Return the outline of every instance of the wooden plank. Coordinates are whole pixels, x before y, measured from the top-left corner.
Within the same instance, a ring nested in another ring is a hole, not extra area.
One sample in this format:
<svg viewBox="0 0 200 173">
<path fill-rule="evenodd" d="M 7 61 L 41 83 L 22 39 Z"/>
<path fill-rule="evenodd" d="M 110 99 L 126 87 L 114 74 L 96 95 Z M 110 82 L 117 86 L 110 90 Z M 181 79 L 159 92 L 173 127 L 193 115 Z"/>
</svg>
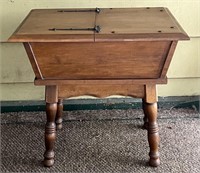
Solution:
<svg viewBox="0 0 200 173">
<path fill-rule="evenodd" d="M 166 33 L 164 34 L 160 33 L 154 34 L 156 33 L 147 33 L 139 34 L 141 33 L 135 34 L 103 34 L 99 35 L 97 34 L 99 33 L 95 34 L 95 42 L 125 42 L 142 41 L 168 41 L 177 40 L 175 41 L 182 40 L 189 40 L 189 37 L 186 37 L 184 36 L 180 33 Z"/>
<path fill-rule="evenodd" d="M 64 34 L 54 35 L 50 34 L 52 35 L 47 34 L 43 35 L 39 34 L 35 34 L 33 35 L 12 35 L 9 39 L 8 41 L 11 42 L 44 42 L 42 43 L 49 42 L 94 42 L 94 36 L 92 37 L 88 36 L 90 35 L 80 34 L 75 34 L 77 35 L 72 34 L 68 35 Z"/>
<path fill-rule="evenodd" d="M 50 39 L 59 41 L 60 35 L 65 35 L 64 39 L 68 41 L 68 36 L 70 40 L 77 39 L 81 40 L 81 38 L 85 40 L 89 41 L 89 40 L 93 42 L 94 40 L 94 31 L 87 31 L 75 30 L 77 31 L 69 30 L 60 30 L 52 31 L 48 29 L 56 28 L 60 29 L 69 28 L 93 28 L 95 25 L 95 12 L 68 12 L 70 13 L 64 12 L 59 12 L 59 9 L 39 9 L 35 10 L 32 10 L 29 15 L 30 16 L 24 20 L 20 28 L 17 31 L 9 40 L 10 41 L 27 41 L 25 42 L 40 41 L 44 40 L 47 34 L 49 38 Z M 79 35 L 82 35 L 80 39 Z"/>
<path fill-rule="evenodd" d="M 172 39 L 170 40 L 190 39 L 187 35 L 174 19 L 171 15 L 166 8 L 159 7 L 157 8 L 135 8 L 117 9 L 119 8 L 114 9 L 110 8 L 111 9 L 101 9 L 101 14 L 97 15 L 96 24 L 101 26 L 101 32 L 95 34 L 95 41 L 108 41 L 115 40 L 132 41 L 135 39 L 145 40 L 152 39 Z"/>
<path fill-rule="evenodd" d="M 29 59 L 32 66 L 33 72 L 34 70 L 35 76 L 39 79 L 43 79 L 43 77 L 37 62 L 35 56 L 31 47 L 29 43 L 24 43 L 24 46 L 27 53 Z"/>
<path fill-rule="evenodd" d="M 126 41 L 159 40 L 186 40 L 190 38 L 188 36 L 178 23 L 168 9 L 160 7 L 156 8 L 127 8 L 105 9 L 101 9 L 101 13 L 89 12 L 57 12 L 61 9 L 38 9 L 32 10 L 26 19 L 22 23 L 15 33 L 10 37 L 8 41 L 13 42 L 94 42 L 94 38 L 96 42 L 113 41 Z M 93 31 L 74 31 L 70 30 L 66 31 L 51 31 L 48 29 L 57 28 L 63 29 L 66 28 L 92 28 L 96 25 L 101 26 L 101 30 L 98 34 Z"/>
<path fill-rule="evenodd" d="M 177 43 L 177 41 L 173 41 L 171 44 L 168 54 L 166 60 L 162 69 L 161 76 L 160 77 L 162 78 L 166 76 L 167 72 L 168 69 L 170 64 L 175 50 Z"/>
<path fill-rule="evenodd" d="M 38 79 L 36 78 L 34 82 L 35 85 L 86 85 L 84 84 L 93 85 L 103 85 L 101 84 L 108 85 L 119 85 L 123 84 L 132 85 L 138 85 L 155 84 L 166 84 L 167 82 L 167 78 L 165 77 L 166 78 L 152 79 L 121 79 L 123 80 L 118 79 L 100 80 L 94 80 L 96 79 L 90 80 L 56 80 L 58 79 L 52 80 L 46 80 Z"/>
<path fill-rule="evenodd" d="M 155 78 L 159 78 L 166 56 L 167 52 L 169 48 L 170 42 L 166 42 L 126 42 L 126 44 L 121 42 L 113 43 L 79 43 L 31 43 L 31 45 L 42 73 L 43 77 L 46 79 L 112 79 L 116 78 L 118 79 L 143 78 L 150 79 Z"/>
<path fill-rule="evenodd" d="M 57 103 L 58 101 L 58 86 L 54 85 L 49 85 L 45 86 L 45 99 L 46 103 Z"/>
<path fill-rule="evenodd" d="M 146 85 L 145 86 L 145 102 L 148 103 L 154 103 L 158 101 L 157 93 L 156 86 L 155 84 L 148 84 Z"/>
<path fill-rule="evenodd" d="M 130 96 L 134 97 L 143 98 L 144 96 L 144 85 L 103 85 L 105 84 L 97 85 L 90 85 L 87 84 L 83 85 L 63 85 L 59 86 L 58 93 L 59 98 L 67 98 L 75 96 L 87 95 L 91 96 L 100 97 L 106 97 L 112 95 L 117 95 Z"/>
</svg>

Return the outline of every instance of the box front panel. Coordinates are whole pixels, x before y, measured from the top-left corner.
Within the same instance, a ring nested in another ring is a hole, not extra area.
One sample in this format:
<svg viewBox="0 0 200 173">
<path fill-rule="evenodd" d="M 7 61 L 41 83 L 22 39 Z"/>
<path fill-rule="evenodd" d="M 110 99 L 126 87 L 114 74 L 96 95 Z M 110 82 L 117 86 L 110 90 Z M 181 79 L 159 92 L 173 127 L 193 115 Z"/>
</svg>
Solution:
<svg viewBox="0 0 200 173">
<path fill-rule="evenodd" d="M 168 52 L 171 44 L 171 42 L 159 41 L 143 41 L 139 42 L 121 42 L 113 43 L 115 42 L 87 43 L 30 43 L 35 57 L 41 72 L 44 79 L 124 79 L 155 78 L 159 78 L 166 58 Z"/>
<path fill-rule="evenodd" d="M 60 85 L 58 88 L 58 92 L 59 98 L 66 98 L 83 95 L 95 96 L 96 97 L 102 97 L 100 98 L 106 97 L 112 95 L 117 95 L 130 96 L 134 97 L 143 98 L 144 96 L 144 85 L 123 85 L 116 84 L 118 85 L 111 85 L 105 84 L 97 85 L 95 84 L 91 85 L 87 84 L 83 84 L 85 85 Z"/>
</svg>

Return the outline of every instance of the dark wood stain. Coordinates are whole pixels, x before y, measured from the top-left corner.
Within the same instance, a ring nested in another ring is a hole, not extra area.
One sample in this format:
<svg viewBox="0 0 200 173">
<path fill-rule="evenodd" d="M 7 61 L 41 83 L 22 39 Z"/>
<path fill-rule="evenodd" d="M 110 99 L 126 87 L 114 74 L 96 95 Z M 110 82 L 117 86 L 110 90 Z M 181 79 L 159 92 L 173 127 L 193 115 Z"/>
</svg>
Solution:
<svg viewBox="0 0 200 173">
<path fill-rule="evenodd" d="M 56 9 L 44 9 L 32 10 L 22 23 L 9 39 L 9 42 L 23 42 L 35 75 L 35 85 L 45 85 L 45 94 L 47 122 L 45 128 L 45 141 L 44 166 L 51 167 L 54 163 L 54 147 L 56 136 L 56 130 L 62 129 L 62 123 L 63 99 L 74 96 L 85 95 L 90 95 L 100 97 L 104 97 L 115 94 L 137 97 L 143 99 L 144 121 L 144 126 L 148 132 L 148 140 L 150 149 L 149 156 L 149 165 L 155 167 L 160 164 L 159 147 L 159 138 L 157 118 L 157 101 L 156 84 L 163 84 L 167 83 L 167 79 L 166 75 L 178 40 L 189 40 L 188 36 L 181 27 L 167 8 L 148 8 L 106 9 L 101 9 L 101 13 L 89 12 L 79 12 L 61 13 Z M 100 33 L 90 30 L 69 30 L 69 28 L 92 28 L 97 25 L 101 27 Z M 67 30 L 48 30 L 52 28 L 68 28 Z"/>
</svg>

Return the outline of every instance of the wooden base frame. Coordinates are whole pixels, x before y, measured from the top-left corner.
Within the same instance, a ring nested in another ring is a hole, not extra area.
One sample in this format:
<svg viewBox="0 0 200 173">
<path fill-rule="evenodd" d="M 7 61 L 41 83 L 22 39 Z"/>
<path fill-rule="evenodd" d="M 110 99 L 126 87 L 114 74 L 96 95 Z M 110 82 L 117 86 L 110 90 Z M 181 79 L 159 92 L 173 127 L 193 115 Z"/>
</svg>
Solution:
<svg viewBox="0 0 200 173">
<path fill-rule="evenodd" d="M 54 145 L 56 138 L 56 129 L 62 129 L 62 119 L 63 103 L 63 99 L 66 98 L 82 94 L 87 94 L 96 96 L 101 97 L 107 96 L 114 93 L 118 94 L 134 96 L 135 97 L 142 98 L 143 103 L 144 119 L 144 126 L 148 132 L 148 140 L 150 149 L 149 156 L 150 156 L 149 165 L 155 167 L 160 164 L 159 151 L 159 142 L 160 142 L 158 130 L 157 117 L 157 105 L 156 84 L 151 84 L 147 85 L 94 85 L 90 86 L 86 85 L 64 85 L 60 86 L 52 85 L 46 86 L 45 90 L 46 92 L 46 107 L 47 121 L 45 129 L 45 144 L 46 150 L 44 154 L 44 166 L 48 167 L 53 166 L 54 162 Z"/>
</svg>

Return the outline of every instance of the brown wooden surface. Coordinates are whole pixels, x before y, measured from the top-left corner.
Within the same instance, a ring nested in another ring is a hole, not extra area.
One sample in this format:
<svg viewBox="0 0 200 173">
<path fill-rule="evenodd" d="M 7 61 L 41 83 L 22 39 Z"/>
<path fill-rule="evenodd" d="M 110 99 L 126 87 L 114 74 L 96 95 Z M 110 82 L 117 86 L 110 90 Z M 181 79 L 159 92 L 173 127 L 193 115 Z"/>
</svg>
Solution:
<svg viewBox="0 0 200 173">
<path fill-rule="evenodd" d="M 159 131 L 158 127 L 157 118 L 157 99 L 158 101 L 156 90 L 156 85 L 148 84 L 149 85 L 145 85 L 144 90 L 145 93 L 143 94 L 145 95 L 143 99 L 142 98 L 143 103 L 142 103 L 144 114 L 144 127 L 147 128 L 148 132 L 148 139 L 150 150 L 149 154 L 150 158 L 149 161 L 149 165 L 155 167 L 159 165 L 160 165 L 159 144 L 160 140 L 158 131 Z"/>
<path fill-rule="evenodd" d="M 111 79 L 138 78 L 159 78 L 166 56 L 168 50 L 171 42 L 157 42 L 128 42 L 124 44 L 120 42 L 116 43 L 48 43 L 31 43 L 32 48 L 43 77 L 45 79 Z"/>
<path fill-rule="evenodd" d="M 144 101 L 147 103 L 154 103 L 158 101 L 157 93 L 156 86 L 155 84 L 149 84 L 145 85 L 145 96 Z"/>
<path fill-rule="evenodd" d="M 44 160 L 43 162 L 44 166 L 50 167 L 51 166 L 54 164 L 54 146 L 56 139 L 56 127 L 55 120 L 57 109 L 57 103 L 46 103 L 46 109 L 47 121 L 45 127 L 45 147 Z"/>
<path fill-rule="evenodd" d="M 45 147 L 44 160 L 43 162 L 44 166 L 50 167 L 51 166 L 54 164 L 54 145 L 56 138 L 56 125 L 55 123 L 57 110 L 58 94 L 58 87 L 56 86 L 50 86 L 50 85 L 45 87 L 45 91 L 46 109 L 47 121 L 45 127 Z"/>
<path fill-rule="evenodd" d="M 20 26 L 9 40 L 12 41 L 27 42 L 27 40 L 31 41 L 32 40 L 39 40 L 42 42 L 46 41 L 47 36 L 52 42 L 53 40 L 60 41 L 59 39 L 62 38 L 63 40 L 67 40 L 67 39 L 71 40 L 76 39 L 80 40 L 83 39 L 83 41 L 89 41 L 93 42 L 94 40 L 94 31 L 52 31 L 48 29 L 57 28 L 90 28 L 94 27 L 95 23 L 95 12 L 63 12 L 59 12 L 58 13 L 59 9 L 39 9 L 35 10 L 32 10 L 28 16 L 25 21 L 22 22 L 21 27 Z"/>
<path fill-rule="evenodd" d="M 166 76 L 169 66 L 173 56 L 177 43 L 177 41 L 173 41 L 170 47 L 170 51 L 169 49 L 168 54 L 163 67 L 162 68 L 161 76 L 160 77 L 162 78 Z"/>
<path fill-rule="evenodd" d="M 66 98 L 75 96 L 88 95 L 98 97 L 106 97 L 112 95 L 120 95 L 136 97 L 140 98 L 144 97 L 144 85 L 102 85 L 91 85 L 85 84 L 87 85 L 62 85 L 58 87 L 58 94 L 59 98 Z"/>
<path fill-rule="evenodd" d="M 9 41 L 16 42 L 73 42 L 116 41 L 123 41 L 156 40 L 185 40 L 190 39 L 169 11 L 168 9 L 160 7 L 156 8 L 126 8 L 106 9 L 102 8 L 100 13 L 90 12 L 59 12 L 58 13 L 59 9 L 42 9 L 32 10 L 26 19 L 22 23 L 15 33 L 10 37 Z M 49 29 L 54 28 L 92 28 L 96 25 L 101 26 L 101 30 L 98 34 L 92 31 L 49 31 Z"/>
<path fill-rule="evenodd" d="M 51 34 L 55 35 L 62 34 L 73 34 L 71 35 L 78 34 L 84 34 L 93 35 L 93 32 L 89 31 L 57 31 L 53 32 L 48 29 L 57 28 L 85 28 L 90 28 L 94 27 L 95 23 L 95 12 L 59 12 L 59 10 L 50 10 L 52 9 L 45 10 L 39 9 L 37 10 L 32 10 L 30 15 L 29 17 L 26 21 L 21 27 L 18 31 L 17 34 L 21 35 L 34 34 L 42 34 L 40 35 Z"/>
<path fill-rule="evenodd" d="M 136 85 L 154 84 L 167 84 L 167 78 L 149 79 L 117 79 L 99 80 L 94 80 L 96 79 L 90 80 L 55 80 L 46 80 L 38 79 L 36 78 L 34 82 L 35 85 L 72 85 L 82 85 L 86 84 L 93 85 L 99 85 L 103 84 L 108 85 L 116 85 L 116 84 L 120 85 L 122 84 L 133 85 L 137 84 Z"/>
<path fill-rule="evenodd" d="M 96 24 L 101 26 L 101 32 L 95 34 L 95 41 L 105 41 L 111 39 L 116 40 L 118 39 L 126 41 L 128 40 L 130 41 L 136 39 L 134 38 L 140 39 L 144 38 L 149 39 L 155 38 L 172 39 L 188 39 L 187 36 L 183 30 L 172 17 L 172 15 L 164 8 L 161 7 L 157 8 L 139 8 L 117 9 L 102 9 L 101 13 L 97 16 L 96 20 Z"/>
<path fill-rule="evenodd" d="M 63 107 L 63 99 L 58 99 L 57 107 L 56 120 L 55 118 L 56 128 L 57 130 L 60 129 L 58 130 L 62 129 L 62 123 L 63 119 L 62 121 Z"/>
<path fill-rule="evenodd" d="M 57 103 L 58 101 L 58 87 L 55 85 L 46 85 L 45 90 L 45 97 L 46 103 Z"/>
<path fill-rule="evenodd" d="M 148 103 L 144 102 L 144 111 L 147 117 L 148 121 L 148 128 L 147 126 L 148 134 L 148 140 L 150 149 L 149 156 L 150 156 L 149 163 L 150 166 L 156 167 L 160 165 L 160 161 L 159 146 L 160 141 L 158 125 L 157 120 L 157 102 L 153 103 Z"/>
<path fill-rule="evenodd" d="M 120 95 L 136 97 L 143 99 L 144 121 L 148 130 L 148 138 L 150 149 L 150 158 L 149 163 L 152 167 L 160 165 L 159 152 L 159 139 L 157 119 L 157 103 L 156 84 L 167 82 L 166 74 L 170 63 L 178 40 L 185 40 L 190 39 L 167 8 L 157 8 L 106 9 L 102 9 L 100 13 L 90 12 L 60 12 L 56 9 L 36 10 L 32 10 L 16 31 L 10 38 L 9 41 L 14 42 L 23 42 L 36 76 L 35 85 L 46 85 L 45 91 L 47 122 L 45 128 L 45 144 L 46 150 L 44 154 L 44 166 L 52 166 L 54 163 L 54 146 L 56 135 L 56 121 L 58 129 L 62 127 L 62 114 L 63 106 L 62 99 L 75 96 L 86 95 L 90 95 L 98 97 L 104 97 L 112 95 Z M 96 25 L 100 25 L 101 29 L 100 34 L 93 31 L 51 31 L 48 29 L 57 28 L 92 28 Z"/>
<path fill-rule="evenodd" d="M 142 107 L 144 115 L 143 120 L 144 125 L 143 123 L 143 129 L 149 130 L 148 129 L 148 113 L 146 111 L 145 104 L 146 106 L 145 98 L 142 98 Z"/>
<path fill-rule="evenodd" d="M 36 59 L 34 55 L 33 51 L 29 43 L 24 43 L 24 47 L 26 51 L 30 62 L 32 66 L 32 68 L 35 74 L 36 78 L 41 79 L 43 79 L 41 72 Z"/>
</svg>

